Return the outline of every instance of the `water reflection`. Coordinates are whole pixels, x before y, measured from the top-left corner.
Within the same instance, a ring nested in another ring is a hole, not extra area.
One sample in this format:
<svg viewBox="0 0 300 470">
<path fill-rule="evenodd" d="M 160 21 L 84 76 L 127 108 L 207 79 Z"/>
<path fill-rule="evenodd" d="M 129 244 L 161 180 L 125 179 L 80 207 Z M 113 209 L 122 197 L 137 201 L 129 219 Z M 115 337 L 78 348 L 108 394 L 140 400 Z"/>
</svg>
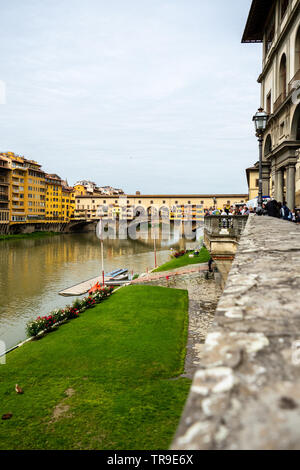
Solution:
<svg viewBox="0 0 300 470">
<path fill-rule="evenodd" d="M 82 281 L 99 275 L 101 270 L 100 263 L 100 245 L 99 240 L 93 232 L 84 234 L 61 235 L 50 238 L 18 240 L 0 243 L 0 340 L 5 341 L 8 349 L 25 338 L 25 326 L 28 320 L 47 313 L 58 307 L 63 307 L 71 301 L 58 295 L 59 291 Z M 108 272 L 121 267 L 125 267 L 136 273 L 145 272 L 147 268 L 152 269 L 154 265 L 153 240 L 105 240 L 104 247 L 105 270 Z M 158 265 L 168 260 L 170 245 L 184 248 L 184 241 L 179 239 L 175 235 L 170 242 L 156 240 Z"/>
</svg>

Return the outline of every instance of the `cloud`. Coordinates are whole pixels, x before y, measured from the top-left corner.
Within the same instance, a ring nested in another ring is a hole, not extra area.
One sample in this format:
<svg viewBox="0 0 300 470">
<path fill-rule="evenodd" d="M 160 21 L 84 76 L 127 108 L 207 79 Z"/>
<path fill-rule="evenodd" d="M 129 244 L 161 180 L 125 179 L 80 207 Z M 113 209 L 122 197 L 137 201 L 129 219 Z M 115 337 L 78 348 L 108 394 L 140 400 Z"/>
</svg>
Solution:
<svg viewBox="0 0 300 470">
<path fill-rule="evenodd" d="M 83 178 L 122 187 L 129 192 L 141 191 L 154 193 L 169 192 L 240 192 L 246 190 L 245 168 L 257 160 L 256 140 L 253 134 L 251 118 L 259 104 L 259 90 L 255 82 L 260 67 L 260 48 L 255 45 L 241 45 L 240 40 L 248 12 L 250 2 L 216 0 L 213 4 L 191 0 L 136 0 L 120 1 L 88 0 L 84 3 L 77 0 L 13 1 L 2 7 L 2 25 L 0 33 L 0 78 L 7 83 L 7 104 L 0 107 L 0 137 L 3 151 L 12 150 L 41 162 L 46 170 L 67 176 L 70 182 Z"/>
</svg>

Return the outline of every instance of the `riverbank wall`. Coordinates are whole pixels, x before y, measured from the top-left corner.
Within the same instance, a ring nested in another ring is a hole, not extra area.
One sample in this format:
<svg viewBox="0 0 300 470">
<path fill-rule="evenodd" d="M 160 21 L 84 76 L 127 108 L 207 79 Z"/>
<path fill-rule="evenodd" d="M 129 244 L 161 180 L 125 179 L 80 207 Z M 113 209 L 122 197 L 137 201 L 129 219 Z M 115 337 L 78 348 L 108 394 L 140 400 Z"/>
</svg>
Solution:
<svg viewBox="0 0 300 470">
<path fill-rule="evenodd" d="M 80 232 L 86 233 L 87 232 L 96 231 L 96 222 L 87 223 L 80 221 L 72 221 L 70 222 L 48 222 L 24 223 L 4 224 L 0 224 L 0 235 L 5 235 L 28 234 L 39 232 L 69 233 Z"/>
</svg>

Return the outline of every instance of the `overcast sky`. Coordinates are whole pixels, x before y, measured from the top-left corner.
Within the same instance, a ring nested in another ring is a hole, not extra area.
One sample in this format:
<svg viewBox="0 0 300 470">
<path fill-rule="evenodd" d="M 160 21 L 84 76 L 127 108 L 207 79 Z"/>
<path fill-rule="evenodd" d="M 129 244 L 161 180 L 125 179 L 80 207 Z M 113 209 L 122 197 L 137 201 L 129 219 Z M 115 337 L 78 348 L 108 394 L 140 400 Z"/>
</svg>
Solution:
<svg viewBox="0 0 300 470">
<path fill-rule="evenodd" d="M 7 83 L 6 104 L 0 106 L 0 150 L 18 153 L 41 163 L 45 171 L 58 174 L 72 184 L 81 179 L 90 179 L 98 184 L 119 187 L 130 193 L 140 190 L 144 194 L 191 194 L 243 192 L 247 190 L 245 168 L 258 160 L 258 149 L 251 119 L 259 105 L 259 87 L 256 82 L 261 66 L 261 45 L 241 45 L 241 38 L 252 0 L 110 0 L 0 0 L 1 10 L 0 49 L 0 79 Z"/>
</svg>

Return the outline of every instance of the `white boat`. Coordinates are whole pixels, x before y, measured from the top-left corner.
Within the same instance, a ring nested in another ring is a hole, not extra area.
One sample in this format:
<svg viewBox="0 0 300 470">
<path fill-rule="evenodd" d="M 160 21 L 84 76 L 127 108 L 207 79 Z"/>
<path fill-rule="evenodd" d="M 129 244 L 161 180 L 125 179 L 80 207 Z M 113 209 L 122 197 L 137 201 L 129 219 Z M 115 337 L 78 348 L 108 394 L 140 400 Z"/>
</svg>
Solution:
<svg viewBox="0 0 300 470">
<path fill-rule="evenodd" d="M 86 294 L 94 286 L 98 283 L 102 284 L 103 280 L 102 274 L 100 276 L 82 282 L 59 292 L 59 295 L 68 297 L 71 296 L 80 296 Z M 105 285 L 113 285 L 108 283 L 112 282 L 122 282 L 129 278 L 128 269 L 120 269 L 106 274 L 104 280 Z M 119 284 L 114 284 L 115 286 Z"/>
</svg>

